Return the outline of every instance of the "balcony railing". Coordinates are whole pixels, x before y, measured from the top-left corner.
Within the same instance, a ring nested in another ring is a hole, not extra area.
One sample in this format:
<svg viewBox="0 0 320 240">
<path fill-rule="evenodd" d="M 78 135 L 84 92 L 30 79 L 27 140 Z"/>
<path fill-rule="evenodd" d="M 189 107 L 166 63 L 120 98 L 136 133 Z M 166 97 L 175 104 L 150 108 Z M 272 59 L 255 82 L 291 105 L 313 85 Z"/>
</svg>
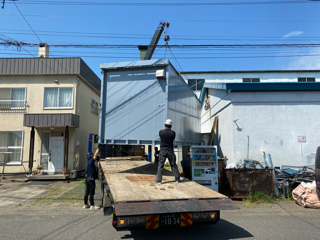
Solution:
<svg viewBox="0 0 320 240">
<path fill-rule="evenodd" d="M 25 109 L 26 107 L 26 100 L 0 100 L 0 110 L 4 110 L 19 109 Z"/>
</svg>

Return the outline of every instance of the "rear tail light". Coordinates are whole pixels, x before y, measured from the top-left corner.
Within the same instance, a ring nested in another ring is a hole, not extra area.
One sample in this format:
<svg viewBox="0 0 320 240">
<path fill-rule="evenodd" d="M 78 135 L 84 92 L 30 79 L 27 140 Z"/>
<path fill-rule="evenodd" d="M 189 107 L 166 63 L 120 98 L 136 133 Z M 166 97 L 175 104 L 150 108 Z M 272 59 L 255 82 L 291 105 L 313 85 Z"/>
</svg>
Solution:
<svg viewBox="0 0 320 240">
<path fill-rule="evenodd" d="M 117 217 L 117 221 L 115 221 L 118 227 L 139 226 L 145 226 L 146 222 L 146 220 L 145 216 L 134 216 L 130 217 Z"/>
<path fill-rule="evenodd" d="M 193 221 L 195 222 L 212 221 L 217 220 L 219 217 L 219 213 L 217 212 L 202 212 L 200 213 L 193 213 Z"/>
</svg>

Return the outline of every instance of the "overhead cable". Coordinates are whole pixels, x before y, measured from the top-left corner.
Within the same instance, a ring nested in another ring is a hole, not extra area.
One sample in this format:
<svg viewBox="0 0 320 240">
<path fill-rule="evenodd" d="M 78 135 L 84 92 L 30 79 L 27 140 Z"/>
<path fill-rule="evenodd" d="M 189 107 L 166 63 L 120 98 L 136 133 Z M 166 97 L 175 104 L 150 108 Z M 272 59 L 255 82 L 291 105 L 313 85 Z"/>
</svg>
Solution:
<svg viewBox="0 0 320 240">
<path fill-rule="evenodd" d="M 208 6 L 231 5 L 262 5 L 285 4 L 299 4 L 318 3 L 314 0 L 299 0 L 277 1 L 256 1 L 246 2 L 242 1 L 230 2 L 164 2 L 155 2 L 151 3 L 145 2 L 146 3 L 140 2 L 106 2 L 84 1 L 61 1 L 57 0 L 55 1 L 33 0 L 24 1 L 26 0 L 20 0 L 18 4 L 39 4 L 58 5 L 62 5 L 95 6 L 129 6 L 133 7 L 152 6 L 162 7 L 171 6 L 180 6 L 178 7 L 186 6 L 184 7 L 191 6 Z"/>
<path fill-rule="evenodd" d="M 284 48 L 311 48 L 320 47 L 320 44 L 229 44 L 225 45 L 221 44 L 206 44 L 208 45 L 202 44 L 204 45 L 170 45 L 170 48 L 191 49 L 199 49 L 206 48 L 210 49 L 215 48 L 219 49 L 224 48 Z M 134 48 L 136 49 L 139 45 L 112 44 L 111 44 L 50 44 L 50 47 L 57 47 L 70 48 L 68 47 L 77 48 L 130 48 Z M 23 43 L 24 46 L 36 46 L 39 44 L 31 43 Z M 155 47 L 161 48 L 167 46 L 165 45 L 158 45 Z M 14 41 L 11 45 L 15 45 Z M 0 43 L 0 45 L 3 44 L 5 43 Z M 152 45 L 147 45 L 150 46 Z"/>
<path fill-rule="evenodd" d="M 274 20 L 276 19 L 270 20 L 246 20 L 240 19 L 236 20 L 226 19 L 228 20 L 218 19 L 184 19 L 181 18 L 177 19 L 171 19 L 170 22 L 177 22 L 175 21 L 184 22 L 184 21 L 191 22 L 208 22 L 229 23 L 248 23 L 252 22 L 253 23 L 281 23 L 296 22 L 300 23 L 309 22 L 320 22 L 319 20 L 309 20 L 305 19 L 295 20 Z M 83 19 L 100 19 L 109 20 L 130 21 L 156 21 L 159 19 L 139 18 L 126 18 L 120 17 L 122 18 L 99 17 L 95 16 L 96 17 L 84 16 L 75 16 L 47 15 L 40 15 L 30 14 L 26 15 L 26 13 L 24 16 L 34 17 L 53 18 L 62 18 Z M 0 15 L 15 16 L 19 16 L 16 14 L 1 13 Z"/>
<path fill-rule="evenodd" d="M 176 57 L 176 59 L 223 59 L 227 59 L 246 58 L 275 58 L 294 57 L 316 57 L 320 56 L 320 54 L 299 54 L 295 55 L 293 54 L 291 55 L 275 55 L 267 56 L 269 55 L 255 56 L 226 56 L 202 57 Z M 114 56 L 110 56 L 92 55 L 55 55 L 55 58 L 67 58 L 65 57 L 72 58 L 105 58 L 124 59 L 134 59 L 137 57 L 131 56 L 133 57 L 121 56 L 117 56 L 119 55 Z M 16 55 L 29 55 L 31 54 L 11 53 L 9 54 Z M 5 54 L 7 55 L 9 53 L 0 53 L 1 54 Z M 34 54 L 33 57 L 35 57 Z"/>
</svg>

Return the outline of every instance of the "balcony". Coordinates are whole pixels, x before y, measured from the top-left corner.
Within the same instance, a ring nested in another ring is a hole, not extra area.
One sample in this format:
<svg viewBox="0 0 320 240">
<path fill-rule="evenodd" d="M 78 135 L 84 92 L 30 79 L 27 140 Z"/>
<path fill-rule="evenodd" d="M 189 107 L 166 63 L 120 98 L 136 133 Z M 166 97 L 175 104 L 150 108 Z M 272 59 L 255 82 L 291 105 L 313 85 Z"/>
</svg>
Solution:
<svg viewBox="0 0 320 240">
<path fill-rule="evenodd" d="M 0 100 L 0 110 L 22 110 L 26 109 L 26 100 Z"/>
</svg>

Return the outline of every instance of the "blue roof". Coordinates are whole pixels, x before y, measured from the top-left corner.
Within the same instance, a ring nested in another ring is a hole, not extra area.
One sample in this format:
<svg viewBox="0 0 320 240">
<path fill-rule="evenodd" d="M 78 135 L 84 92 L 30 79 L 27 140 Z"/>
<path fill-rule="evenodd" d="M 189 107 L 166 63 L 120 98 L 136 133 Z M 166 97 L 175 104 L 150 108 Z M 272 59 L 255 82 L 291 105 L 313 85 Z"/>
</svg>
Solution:
<svg viewBox="0 0 320 240">
<path fill-rule="evenodd" d="M 203 87 L 200 96 L 201 105 L 203 103 L 206 89 L 226 90 L 226 92 L 232 91 L 233 92 L 263 92 L 286 91 L 320 91 L 320 82 L 268 82 L 248 83 L 239 82 L 235 83 L 205 83 Z"/>
</svg>

